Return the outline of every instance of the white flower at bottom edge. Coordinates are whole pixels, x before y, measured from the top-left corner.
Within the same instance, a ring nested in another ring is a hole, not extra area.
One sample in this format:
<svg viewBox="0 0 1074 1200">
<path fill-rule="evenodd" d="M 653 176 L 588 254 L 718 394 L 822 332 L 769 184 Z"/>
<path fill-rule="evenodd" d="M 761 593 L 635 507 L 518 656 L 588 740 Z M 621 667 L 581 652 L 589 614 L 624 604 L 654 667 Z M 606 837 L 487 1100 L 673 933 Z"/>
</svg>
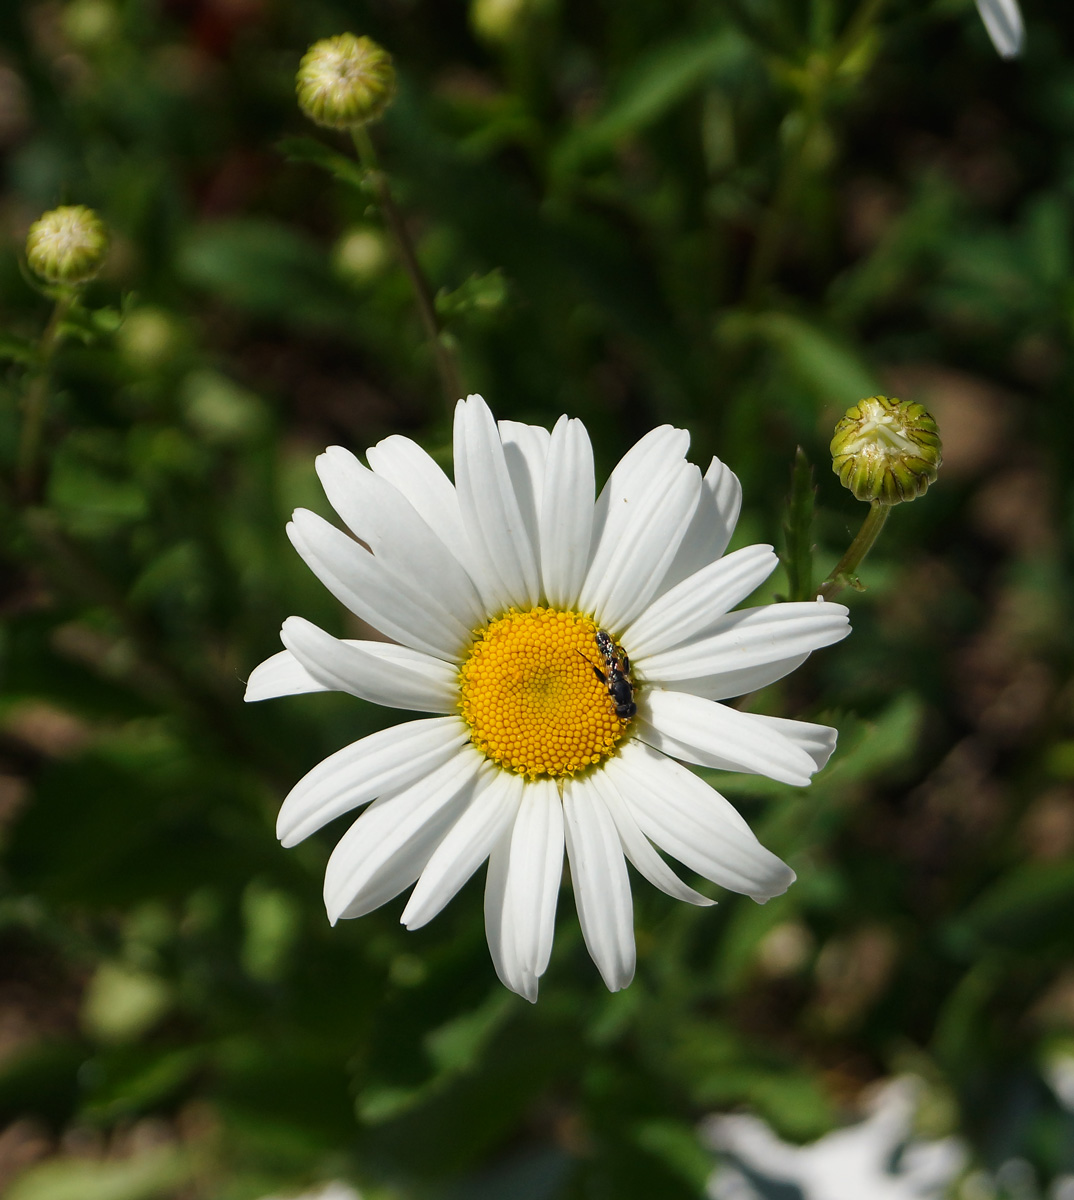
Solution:
<svg viewBox="0 0 1074 1200">
<path fill-rule="evenodd" d="M 276 827 L 283 845 L 291 847 L 343 813 L 372 801 L 340 840 L 326 868 L 325 899 L 330 920 L 362 916 L 414 885 L 401 919 L 412 930 L 430 921 L 488 858 L 484 913 L 491 956 L 501 981 L 532 1001 L 549 960 L 565 849 L 585 942 L 609 990 L 626 987 L 635 971 L 632 903 L 626 860 L 659 889 L 696 905 L 713 903 L 678 878 L 655 846 L 706 878 L 762 902 L 787 890 L 795 873 L 761 845 L 730 803 L 677 760 L 805 785 L 833 751 L 836 731 L 823 726 L 741 712 L 721 702 L 772 683 L 849 631 L 846 608 L 826 602 L 782 603 L 732 612 L 777 566 L 772 546 L 756 544 L 722 557 L 741 505 L 739 480 L 715 458 L 704 475 L 685 459 L 690 435 L 666 425 L 647 433 L 619 462 L 595 502 L 593 454 L 583 423 L 562 416 L 552 430 L 494 418 L 479 395 L 457 405 L 454 426 L 455 483 L 413 440 L 393 435 L 368 450 L 368 468 L 339 446 L 318 457 L 317 469 L 328 499 L 361 544 L 310 511 L 297 510 L 287 532 L 305 562 L 338 600 L 391 641 L 339 640 L 297 616 L 282 625 L 283 650 L 254 669 L 245 699 L 338 689 L 378 704 L 441 715 L 396 725 L 339 750 L 308 773 L 285 798 Z M 615 639 L 607 660 L 596 642 L 598 629 Z M 622 691 L 632 681 L 636 716 Z"/>
</svg>

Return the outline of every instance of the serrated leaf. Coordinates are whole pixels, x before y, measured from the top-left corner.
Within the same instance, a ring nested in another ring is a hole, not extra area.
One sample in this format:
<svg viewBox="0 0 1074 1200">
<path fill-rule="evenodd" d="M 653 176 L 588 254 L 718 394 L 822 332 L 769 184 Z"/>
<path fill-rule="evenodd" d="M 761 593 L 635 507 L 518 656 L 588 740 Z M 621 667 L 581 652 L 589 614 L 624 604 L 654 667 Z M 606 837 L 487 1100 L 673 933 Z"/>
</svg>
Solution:
<svg viewBox="0 0 1074 1200">
<path fill-rule="evenodd" d="M 451 291 L 443 289 L 437 294 L 435 302 L 437 314 L 445 322 L 470 313 L 492 313 L 501 309 L 506 302 L 508 295 L 507 283 L 499 267 L 483 275 L 472 275 L 459 287 Z"/>
</svg>

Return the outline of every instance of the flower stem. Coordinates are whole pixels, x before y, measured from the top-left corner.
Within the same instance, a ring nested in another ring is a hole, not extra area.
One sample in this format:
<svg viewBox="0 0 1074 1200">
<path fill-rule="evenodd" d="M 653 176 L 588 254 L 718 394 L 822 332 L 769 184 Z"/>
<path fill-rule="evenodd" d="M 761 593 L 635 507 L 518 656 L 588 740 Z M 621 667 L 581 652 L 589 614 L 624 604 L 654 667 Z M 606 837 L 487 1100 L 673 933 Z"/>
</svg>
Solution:
<svg viewBox="0 0 1074 1200">
<path fill-rule="evenodd" d="M 24 400 L 24 413 L 20 436 L 16 472 L 16 494 L 20 502 L 27 503 L 32 500 L 38 485 L 38 463 L 45 424 L 52 359 L 62 339 L 61 324 L 74 301 L 75 294 L 72 290 L 60 296 L 56 301 L 52 313 L 39 341 L 37 367 L 31 377 Z"/>
<path fill-rule="evenodd" d="M 827 600 L 849 585 L 857 590 L 864 590 L 855 573 L 878 537 L 886 522 L 892 506 L 874 500 L 861 527 L 842 558 L 817 591 L 819 596 Z"/>
<path fill-rule="evenodd" d="M 763 217 L 747 273 L 744 296 L 747 305 L 754 308 L 761 303 L 764 291 L 776 269 L 793 208 L 799 196 L 809 145 L 822 119 L 831 84 L 846 60 L 860 44 L 877 18 L 887 0 L 863 0 L 839 40 L 824 59 L 813 83 L 803 98 L 801 124 L 784 160 L 782 171 L 771 202 Z"/>
<path fill-rule="evenodd" d="M 445 400 L 450 410 L 464 394 L 459 368 L 451 349 L 443 340 L 441 324 L 436 312 L 434 294 L 417 258 L 415 248 L 403 215 L 392 195 L 386 174 L 381 169 L 372 140 L 363 125 L 352 130 L 353 139 L 360 162 L 365 169 L 402 265 L 410 280 L 423 329 L 433 354 Z"/>
</svg>

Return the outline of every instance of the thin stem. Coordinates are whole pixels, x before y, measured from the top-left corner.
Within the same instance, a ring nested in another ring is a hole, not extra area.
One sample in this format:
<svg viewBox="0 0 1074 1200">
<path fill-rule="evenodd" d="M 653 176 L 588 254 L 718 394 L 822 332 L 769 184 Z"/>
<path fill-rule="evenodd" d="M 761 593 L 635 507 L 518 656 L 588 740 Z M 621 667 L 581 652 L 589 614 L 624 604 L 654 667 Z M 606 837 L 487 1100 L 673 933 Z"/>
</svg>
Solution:
<svg viewBox="0 0 1074 1200">
<path fill-rule="evenodd" d="M 403 215 L 392 195 L 386 174 L 381 169 L 372 140 L 364 126 L 351 131 L 360 162 L 365 168 L 401 262 L 411 282 L 421 322 L 435 361 L 444 397 L 450 411 L 456 401 L 464 395 L 460 372 L 453 354 L 442 338 L 442 327 L 436 312 L 434 294 L 418 260 L 415 248 Z"/>
<path fill-rule="evenodd" d="M 45 424 L 52 359 L 62 339 L 61 325 L 75 298 L 75 293 L 68 292 L 58 298 L 38 344 L 38 364 L 28 386 L 24 401 L 24 414 L 20 437 L 16 470 L 16 495 L 23 504 L 33 500 L 38 481 L 38 463 Z"/>
<path fill-rule="evenodd" d="M 855 573 L 878 537 L 886 522 L 892 506 L 873 501 L 861 527 L 842 558 L 817 591 L 823 599 L 829 599 L 848 585 L 862 590 Z"/>
<path fill-rule="evenodd" d="M 814 84 L 803 100 L 801 126 L 784 159 L 781 175 L 772 200 L 764 215 L 747 273 L 744 295 L 747 306 L 757 307 L 776 269 L 793 208 L 799 195 L 809 144 L 822 118 L 832 82 L 849 55 L 857 48 L 880 13 L 887 0 L 863 0 L 830 54 L 825 57 Z"/>
</svg>

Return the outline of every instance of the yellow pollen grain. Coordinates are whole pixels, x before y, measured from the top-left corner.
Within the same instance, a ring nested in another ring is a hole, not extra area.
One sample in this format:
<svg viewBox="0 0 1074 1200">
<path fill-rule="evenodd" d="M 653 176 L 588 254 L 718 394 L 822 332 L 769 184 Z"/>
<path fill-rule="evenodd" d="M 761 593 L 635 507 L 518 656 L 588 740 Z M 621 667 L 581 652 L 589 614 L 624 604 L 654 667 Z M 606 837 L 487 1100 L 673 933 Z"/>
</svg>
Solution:
<svg viewBox="0 0 1074 1200">
<path fill-rule="evenodd" d="M 571 775 L 610 756 L 629 723 L 617 716 L 606 686 L 597 679 L 593 667 L 604 668 L 595 640 L 597 627 L 588 616 L 538 606 L 528 611 L 511 611 L 476 632 L 472 651 L 460 669 L 460 709 L 471 730 L 471 741 L 489 758 L 509 770 L 532 777 Z"/>
</svg>

